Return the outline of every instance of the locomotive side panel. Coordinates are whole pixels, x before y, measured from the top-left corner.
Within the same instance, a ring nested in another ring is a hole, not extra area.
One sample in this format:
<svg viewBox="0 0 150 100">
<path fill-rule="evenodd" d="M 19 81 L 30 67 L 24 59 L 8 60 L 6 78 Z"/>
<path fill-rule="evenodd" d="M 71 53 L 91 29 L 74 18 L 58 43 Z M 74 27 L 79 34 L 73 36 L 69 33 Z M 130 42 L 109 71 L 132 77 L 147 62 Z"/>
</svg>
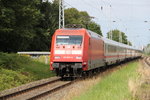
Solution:
<svg viewBox="0 0 150 100">
<path fill-rule="evenodd" d="M 89 69 L 89 63 L 88 65 L 89 55 L 89 45 L 90 37 L 88 33 L 87 34 L 87 30 L 84 35 L 84 40 L 83 53 L 83 63 L 82 64 L 83 68 L 82 66 L 83 71 L 85 71 Z"/>
</svg>

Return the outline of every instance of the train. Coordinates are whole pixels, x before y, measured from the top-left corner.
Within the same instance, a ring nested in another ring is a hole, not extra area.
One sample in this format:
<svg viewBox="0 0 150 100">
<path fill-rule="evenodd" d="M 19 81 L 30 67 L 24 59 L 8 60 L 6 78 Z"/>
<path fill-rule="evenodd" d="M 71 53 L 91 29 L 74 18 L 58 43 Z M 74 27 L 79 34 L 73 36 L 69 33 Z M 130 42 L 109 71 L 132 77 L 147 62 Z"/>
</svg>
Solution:
<svg viewBox="0 0 150 100">
<path fill-rule="evenodd" d="M 135 49 L 134 47 L 121 43 L 105 38 L 98 34 L 92 31 L 88 30 L 84 28 L 68 28 L 64 29 L 57 29 L 53 35 L 51 45 L 50 70 L 52 70 L 56 72 L 57 76 L 64 77 L 82 77 L 82 75 L 87 75 L 92 72 L 99 70 L 101 68 L 103 68 L 113 64 L 120 63 L 120 62 L 132 59 L 138 58 L 142 56 L 142 51 L 139 49 Z"/>
</svg>

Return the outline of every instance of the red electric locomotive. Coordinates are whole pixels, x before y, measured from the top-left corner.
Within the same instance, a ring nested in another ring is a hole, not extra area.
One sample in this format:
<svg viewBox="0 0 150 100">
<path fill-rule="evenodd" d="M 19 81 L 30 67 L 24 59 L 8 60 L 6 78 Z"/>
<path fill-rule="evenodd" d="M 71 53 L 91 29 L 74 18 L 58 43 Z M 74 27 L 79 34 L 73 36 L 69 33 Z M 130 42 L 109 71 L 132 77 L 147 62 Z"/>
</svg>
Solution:
<svg viewBox="0 0 150 100">
<path fill-rule="evenodd" d="M 51 53 L 50 68 L 51 70 L 55 70 L 57 74 L 58 75 L 63 77 L 64 76 L 76 76 L 81 75 L 83 71 L 86 71 L 90 69 L 104 65 L 104 52 L 103 41 L 101 38 L 101 36 L 91 31 L 86 31 L 88 30 L 81 28 L 83 29 L 57 29 L 52 38 Z"/>
</svg>

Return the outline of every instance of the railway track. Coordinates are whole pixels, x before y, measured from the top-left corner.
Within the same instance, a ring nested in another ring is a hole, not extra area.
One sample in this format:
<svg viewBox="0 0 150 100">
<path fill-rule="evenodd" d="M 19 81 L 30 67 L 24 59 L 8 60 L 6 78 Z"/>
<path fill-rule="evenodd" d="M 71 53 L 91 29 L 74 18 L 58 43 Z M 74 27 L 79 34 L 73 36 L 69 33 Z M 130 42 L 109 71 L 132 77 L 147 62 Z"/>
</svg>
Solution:
<svg viewBox="0 0 150 100">
<path fill-rule="evenodd" d="M 145 57 L 144 60 L 145 63 L 149 66 L 150 66 L 150 57 Z"/>
<path fill-rule="evenodd" d="M 35 82 L 30 83 L 16 88 L 7 90 L 2 92 L 0 92 L 0 100 L 31 100 L 35 99 L 34 100 L 38 98 L 41 98 L 47 95 L 47 94 L 51 94 L 52 92 L 60 90 L 60 89 L 65 87 L 66 86 L 70 85 L 72 81 L 61 81 L 61 78 L 55 77 L 48 79 Z"/>
<path fill-rule="evenodd" d="M 47 96 L 47 95 L 54 94 L 52 93 L 58 91 L 67 86 L 71 84 L 76 81 L 62 81 L 61 78 L 57 77 L 53 77 L 45 80 L 42 80 L 30 83 L 19 87 L 15 88 L 0 92 L 0 100 L 33 100 L 43 98 Z M 111 66 L 109 68 L 101 70 L 100 72 L 101 74 L 107 72 L 105 73 L 109 72 L 108 73 L 115 69 L 119 69 L 113 67 L 118 65 L 113 65 Z M 97 73 L 96 77 L 98 75 Z M 82 78 L 81 79 L 82 81 Z"/>
</svg>

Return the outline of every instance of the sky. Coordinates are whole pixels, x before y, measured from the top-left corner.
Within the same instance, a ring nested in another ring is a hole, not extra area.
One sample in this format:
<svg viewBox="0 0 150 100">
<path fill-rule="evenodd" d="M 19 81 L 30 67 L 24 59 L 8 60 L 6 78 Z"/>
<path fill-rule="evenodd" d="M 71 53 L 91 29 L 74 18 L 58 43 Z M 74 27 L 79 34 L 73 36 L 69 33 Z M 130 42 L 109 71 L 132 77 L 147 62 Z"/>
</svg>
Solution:
<svg viewBox="0 0 150 100">
<path fill-rule="evenodd" d="M 118 29 L 123 32 L 126 33 L 127 36 L 129 41 L 131 41 L 133 45 L 137 47 L 141 47 L 147 45 L 149 42 L 150 44 L 150 0 L 64 0 L 65 4 L 64 4 L 66 9 L 67 8 L 73 7 L 79 10 L 80 11 L 86 11 L 88 12 L 90 16 L 94 17 L 94 21 L 101 26 L 102 34 L 103 32 L 104 37 L 106 37 L 107 32 L 114 29 Z"/>
</svg>

